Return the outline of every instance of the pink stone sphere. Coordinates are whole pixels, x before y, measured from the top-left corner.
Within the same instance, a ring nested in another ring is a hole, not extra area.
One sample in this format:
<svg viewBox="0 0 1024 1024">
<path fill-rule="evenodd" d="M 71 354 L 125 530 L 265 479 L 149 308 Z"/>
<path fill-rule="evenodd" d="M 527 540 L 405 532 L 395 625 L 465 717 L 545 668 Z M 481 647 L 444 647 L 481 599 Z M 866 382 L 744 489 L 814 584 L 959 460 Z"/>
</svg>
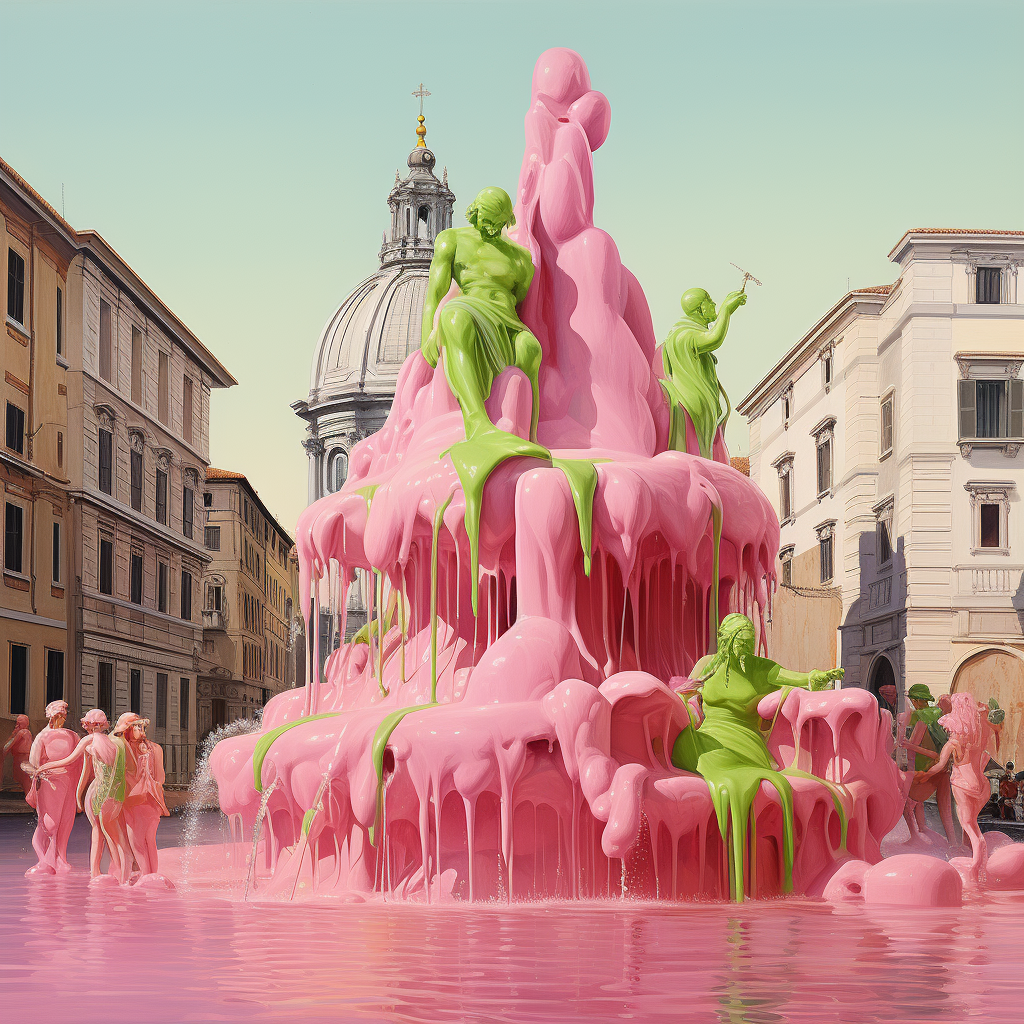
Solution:
<svg viewBox="0 0 1024 1024">
<path fill-rule="evenodd" d="M 907 906 L 961 907 L 963 885 L 960 875 L 954 867 L 944 861 L 918 854 L 903 854 L 886 859 L 868 869 L 864 876 L 865 903 Z"/>
<path fill-rule="evenodd" d="M 989 856 L 986 869 L 988 888 L 1003 890 L 1012 889 L 1024 889 L 1024 843 L 1011 843 L 1001 845 Z"/>
</svg>

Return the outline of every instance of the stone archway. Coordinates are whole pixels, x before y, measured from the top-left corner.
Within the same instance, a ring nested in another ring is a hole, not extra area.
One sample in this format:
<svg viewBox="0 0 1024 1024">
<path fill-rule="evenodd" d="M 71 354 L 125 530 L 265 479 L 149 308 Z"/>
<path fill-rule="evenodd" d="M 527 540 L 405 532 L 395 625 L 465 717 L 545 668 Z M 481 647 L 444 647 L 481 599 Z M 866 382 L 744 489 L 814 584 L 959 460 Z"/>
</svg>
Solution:
<svg viewBox="0 0 1024 1024">
<path fill-rule="evenodd" d="M 889 703 L 881 694 L 881 688 L 889 686 L 898 687 L 894 667 L 888 656 L 883 653 L 877 656 L 871 667 L 868 678 L 868 688 L 884 710 L 889 710 L 895 717 L 897 710 L 896 706 Z"/>
<path fill-rule="evenodd" d="M 984 650 L 970 656 L 956 669 L 950 692 L 971 692 L 978 700 L 986 702 L 993 696 L 1006 712 L 998 753 L 1002 762 L 1013 760 L 1018 771 L 1024 767 L 1024 662 L 1016 652 L 1003 648 Z"/>
</svg>

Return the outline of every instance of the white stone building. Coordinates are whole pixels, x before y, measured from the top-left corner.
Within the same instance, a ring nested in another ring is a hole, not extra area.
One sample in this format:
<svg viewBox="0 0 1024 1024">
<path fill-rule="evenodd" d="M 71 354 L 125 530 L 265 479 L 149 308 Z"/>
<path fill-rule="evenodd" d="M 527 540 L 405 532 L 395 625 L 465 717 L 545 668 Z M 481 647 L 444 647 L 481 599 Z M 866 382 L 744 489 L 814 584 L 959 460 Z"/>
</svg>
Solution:
<svg viewBox="0 0 1024 1024">
<path fill-rule="evenodd" d="M 780 660 L 825 662 L 838 648 L 848 684 L 877 689 L 894 680 L 901 694 L 915 682 L 927 683 L 934 693 L 967 689 L 984 699 L 994 696 L 1007 711 L 1005 754 L 1024 760 L 1024 517 L 1022 513 L 1024 421 L 1024 304 L 1018 299 L 1018 269 L 1024 262 L 1024 232 L 919 229 L 906 232 L 889 255 L 900 271 L 894 284 L 849 292 L 813 326 L 737 407 L 749 423 L 751 474 L 772 500 L 782 522 L 780 587 L 773 622 L 774 653 Z"/>
</svg>

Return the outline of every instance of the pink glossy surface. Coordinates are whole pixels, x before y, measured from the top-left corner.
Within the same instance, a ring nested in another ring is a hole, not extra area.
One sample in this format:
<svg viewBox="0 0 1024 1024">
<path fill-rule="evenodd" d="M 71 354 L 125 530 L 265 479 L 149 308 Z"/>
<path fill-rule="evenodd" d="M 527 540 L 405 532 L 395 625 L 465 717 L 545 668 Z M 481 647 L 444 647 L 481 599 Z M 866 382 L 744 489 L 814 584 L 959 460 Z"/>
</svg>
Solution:
<svg viewBox="0 0 1024 1024">
<path fill-rule="evenodd" d="M 913 1021 L 957 1024 L 970 1018 L 997 1024 L 1019 1020 L 1019 961 L 1024 935 L 1024 895 L 1009 893 L 970 898 L 962 909 L 832 907 L 806 899 L 732 905 L 584 902 L 448 905 L 443 912 L 411 903 L 351 905 L 328 899 L 312 904 L 242 903 L 232 891 L 157 893 L 127 889 L 91 890 L 83 869 L 61 882 L 25 880 L 21 873 L 34 860 L 28 848 L 30 818 L 0 818 L 0 948 L 4 950 L 0 989 L 5 1018 L 44 1021 L 327 1021 L 466 1022 L 522 1024 L 637 1021 L 745 1024 L 860 1024 Z M 87 862 L 88 832 L 80 816 L 71 851 L 76 866 Z M 161 824 L 162 842 L 173 841 L 179 823 L 172 817 Z M 116 989 L 122 1011 L 112 1017 L 109 993 Z"/>
</svg>

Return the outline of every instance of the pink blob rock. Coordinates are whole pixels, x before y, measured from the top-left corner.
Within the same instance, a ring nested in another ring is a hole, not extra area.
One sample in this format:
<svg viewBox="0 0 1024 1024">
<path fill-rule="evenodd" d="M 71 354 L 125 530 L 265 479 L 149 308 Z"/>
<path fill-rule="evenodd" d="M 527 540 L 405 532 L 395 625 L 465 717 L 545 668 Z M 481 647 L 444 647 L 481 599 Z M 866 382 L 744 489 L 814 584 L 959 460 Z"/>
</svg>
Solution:
<svg viewBox="0 0 1024 1024">
<path fill-rule="evenodd" d="M 176 888 L 169 878 L 159 873 L 150 873 L 141 876 L 133 884 L 133 888 L 137 889 L 153 891 L 175 891 Z"/>
<path fill-rule="evenodd" d="M 939 859 L 915 854 L 905 854 L 889 858 L 871 867 L 864 875 L 864 897 L 867 904 L 883 904 L 904 906 L 961 907 L 963 886 L 961 875 L 953 865 Z"/>
<path fill-rule="evenodd" d="M 983 834 L 984 840 L 988 849 L 989 857 L 997 850 L 1014 842 L 1012 838 L 1003 832 L 997 831 L 991 831 Z"/>
<path fill-rule="evenodd" d="M 990 852 L 986 870 L 988 887 L 996 890 L 1024 889 L 1024 843 L 1011 842 L 1002 844 Z"/>
<path fill-rule="evenodd" d="M 841 865 L 825 886 L 822 896 L 826 901 L 837 903 L 864 902 L 864 882 L 866 873 L 871 869 L 872 865 L 863 860 L 851 860 Z"/>
</svg>

